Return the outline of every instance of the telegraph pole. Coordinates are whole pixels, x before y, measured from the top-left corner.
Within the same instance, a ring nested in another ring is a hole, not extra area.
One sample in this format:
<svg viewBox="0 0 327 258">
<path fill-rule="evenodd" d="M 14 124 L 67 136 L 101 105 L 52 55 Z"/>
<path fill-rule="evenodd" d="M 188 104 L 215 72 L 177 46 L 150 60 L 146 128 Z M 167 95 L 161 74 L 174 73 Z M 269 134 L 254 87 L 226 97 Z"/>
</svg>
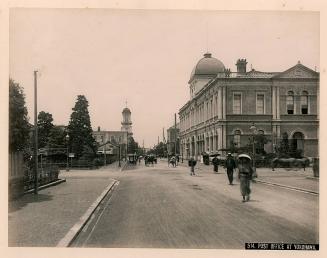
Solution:
<svg viewBox="0 0 327 258">
<path fill-rule="evenodd" d="M 175 112 L 174 121 L 174 134 L 175 138 L 174 136 L 175 140 L 174 138 L 175 143 L 174 146 L 175 144 L 174 153 L 176 157 L 176 153 L 177 147 L 176 149 L 177 145 L 176 147 L 177 142 L 177 138 L 176 123 L 176 114 Z"/>
<path fill-rule="evenodd" d="M 34 183 L 35 187 L 34 190 L 34 194 L 38 194 L 38 136 L 37 117 L 37 71 L 34 71 L 34 151 L 35 167 L 34 174 L 35 178 Z"/>
</svg>

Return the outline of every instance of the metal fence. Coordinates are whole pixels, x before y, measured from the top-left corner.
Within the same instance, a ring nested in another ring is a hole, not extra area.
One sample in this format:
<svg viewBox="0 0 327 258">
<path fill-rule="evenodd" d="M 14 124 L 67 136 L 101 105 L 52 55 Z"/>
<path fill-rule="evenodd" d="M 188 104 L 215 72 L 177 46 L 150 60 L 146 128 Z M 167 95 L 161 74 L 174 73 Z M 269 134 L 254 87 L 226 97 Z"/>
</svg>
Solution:
<svg viewBox="0 0 327 258">
<path fill-rule="evenodd" d="M 43 167 L 39 167 L 38 170 L 38 186 L 41 186 L 55 181 L 58 180 L 59 171 L 59 167 L 58 166 L 48 165 L 43 165 Z M 28 169 L 26 169 L 24 175 L 24 191 L 27 191 L 34 188 L 35 186 L 35 174 L 34 170 Z"/>
</svg>

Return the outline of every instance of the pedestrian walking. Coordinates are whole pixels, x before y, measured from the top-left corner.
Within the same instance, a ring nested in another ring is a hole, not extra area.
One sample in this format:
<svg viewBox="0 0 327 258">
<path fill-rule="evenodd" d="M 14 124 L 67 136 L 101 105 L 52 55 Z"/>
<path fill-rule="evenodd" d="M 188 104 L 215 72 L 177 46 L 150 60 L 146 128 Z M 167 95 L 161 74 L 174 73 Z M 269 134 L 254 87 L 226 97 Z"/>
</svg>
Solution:
<svg viewBox="0 0 327 258">
<path fill-rule="evenodd" d="M 212 160 L 213 167 L 214 173 L 218 173 L 218 170 L 219 160 L 217 156 L 214 156 L 214 158 Z"/>
<path fill-rule="evenodd" d="M 193 175 L 195 175 L 194 169 L 196 165 L 197 162 L 196 161 L 192 156 L 188 162 L 189 167 L 190 165 L 190 171 L 191 169 L 190 173 L 191 177 Z"/>
<path fill-rule="evenodd" d="M 238 157 L 238 168 L 239 172 L 238 176 L 240 181 L 240 187 L 242 198 L 243 196 L 242 202 L 245 202 L 250 200 L 250 196 L 251 192 L 250 185 L 251 179 L 252 181 L 253 169 L 251 163 L 251 158 L 249 155 L 245 154 L 240 154 Z"/>
<path fill-rule="evenodd" d="M 227 170 L 227 174 L 230 186 L 231 185 L 233 185 L 233 177 L 234 169 L 236 168 L 236 164 L 234 159 L 231 154 L 232 153 L 228 153 L 227 158 L 225 162 L 225 167 Z"/>
<path fill-rule="evenodd" d="M 176 157 L 174 156 L 172 156 L 170 160 L 170 164 L 174 165 L 172 166 L 175 167 L 176 167 Z"/>
</svg>

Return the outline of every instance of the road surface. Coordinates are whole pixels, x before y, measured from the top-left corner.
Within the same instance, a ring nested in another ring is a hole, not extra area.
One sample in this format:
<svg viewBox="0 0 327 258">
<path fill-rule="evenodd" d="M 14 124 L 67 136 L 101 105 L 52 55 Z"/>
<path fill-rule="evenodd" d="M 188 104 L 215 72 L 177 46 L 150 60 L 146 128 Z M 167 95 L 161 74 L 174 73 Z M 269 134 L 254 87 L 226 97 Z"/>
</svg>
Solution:
<svg viewBox="0 0 327 258">
<path fill-rule="evenodd" d="M 113 172 L 109 175 L 120 182 L 111 194 L 107 196 L 77 238 L 72 246 L 123 248 L 204 248 L 227 249 L 244 249 L 245 242 L 308 243 L 318 243 L 318 233 L 319 229 L 318 218 L 319 211 L 317 195 L 308 194 L 258 183 L 252 184 L 252 194 L 250 202 L 242 203 L 239 188 L 239 181 L 235 179 L 234 185 L 229 185 L 226 174 L 220 167 L 219 175 L 207 170 L 196 170 L 196 176 L 190 176 L 188 168 L 180 166 L 176 168 L 168 167 L 166 162 L 160 162 L 152 167 L 146 167 L 142 164 L 122 172 Z"/>
</svg>

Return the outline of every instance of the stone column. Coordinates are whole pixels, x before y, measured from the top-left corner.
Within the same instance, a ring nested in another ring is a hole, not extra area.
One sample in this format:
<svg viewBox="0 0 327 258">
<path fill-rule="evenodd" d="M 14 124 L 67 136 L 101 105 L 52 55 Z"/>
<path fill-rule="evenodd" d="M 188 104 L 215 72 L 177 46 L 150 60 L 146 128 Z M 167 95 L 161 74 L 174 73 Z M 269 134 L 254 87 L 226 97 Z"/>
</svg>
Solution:
<svg viewBox="0 0 327 258">
<path fill-rule="evenodd" d="M 214 139 L 214 151 L 215 151 L 219 150 L 217 148 L 217 134 L 215 130 Z"/>
<path fill-rule="evenodd" d="M 222 92 L 222 87 L 219 87 L 218 90 L 218 110 L 217 108 L 218 114 L 218 119 L 222 119 L 222 95 L 221 90 Z"/>
<path fill-rule="evenodd" d="M 277 104 L 276 102 L 277 106 L 277 113 L 276 111 L 277 115 L 277 119 L 280 119 L 280 95 L 279 88 L 277 85 L 277 102 L 276 100 Z"/>
<path fill-rule="evenodd" d="M 218 149 L 221 149 L 222 147 L 222 132 L 221 125 L 218 129 Z"/>
<path fill-rule="evenodd" d="M 194 153 L 196 161 L 197 159 L 198 155 L 197 151 L 198 153 L 198 148 L 197 143 L 198 145 L 197 139 L 198 138 L 194 136 L 194 141 L 195 139 L 194 143 L 195 149 Z"/>
<path fill-rule="evenodd" d="M 276 117 L 276 87 L 274 86 L 272 86 L 272 109 L 273 119 L 276 119 L 277 115 Z"/>
<path fill-rule="evenodd" d="M 223 110 L 222 114 L 223 112 L 223 119 L 226 119 L 226 88 L 224 85 L 222 89 L 223 91 L 223 100 L 222 98 L 223 105 L 222 112 Z"/>
<path fill-rule="evenodd" d="M 205 132 L 204 137 L 204 151 L 206 152 L 208 147 L 207 146 L 207 135 Z"/>
<path fill-rule="evenodd" d="M 222 148 L 226 148 L 226 143 L 227 139 L 226 134 L 226 127 L 224 124 L 222 127 Z"/>
</svg>

